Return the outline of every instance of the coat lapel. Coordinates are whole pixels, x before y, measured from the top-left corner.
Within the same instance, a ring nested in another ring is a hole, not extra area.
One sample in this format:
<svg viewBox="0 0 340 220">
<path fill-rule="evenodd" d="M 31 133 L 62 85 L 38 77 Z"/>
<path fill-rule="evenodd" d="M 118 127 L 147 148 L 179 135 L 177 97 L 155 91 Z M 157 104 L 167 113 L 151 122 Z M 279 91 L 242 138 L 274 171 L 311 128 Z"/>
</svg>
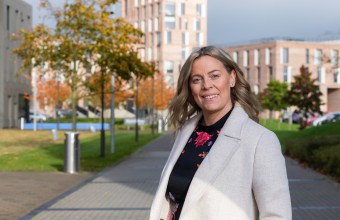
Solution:
<svg viewBox="0 0 340 220">
<path fill-rule="evenodd" d="M 159 217 L 161 212 L 163 201 L 165 197 L 166 190 L 168 183 L 169 177 L 176 162 L 186 144 L 194 129 L 195 129 L 199 119 L 201 118 L 201 114 L 199 114 L 194 117 L 188 121 L 188 122 L 182 129 L 179 133 L 174 143 L 173 148 L 170 154 L 167 162 L 165 166 L 164 167 L 160 182 L 155 197 L 153 204 L 156 207 L 152 207 L 152 209 L 156 211 L 151 213 L 151 218 L 149 219 L 159 219 Z"/>
<path fill-rule="evenodd" d="M 220 134 L 206 158 L 204 159 L 196 173 L 192 181 L 188 192 L 185 201 L 181 214 L 181 218 L 185 217 L 186 213 L 191 210 L 191 206 L 195 204 L 205 192 L 208 186 L 210 186 L 218 176 L 228 164 L 236 151 L 238 150 L 241 137 L 241 132 L 243 123 L 248 117 L 242 108 L 237 104 L 236 104 L 229 118 L 226 123 L 223 127 Z"/>
</svg>

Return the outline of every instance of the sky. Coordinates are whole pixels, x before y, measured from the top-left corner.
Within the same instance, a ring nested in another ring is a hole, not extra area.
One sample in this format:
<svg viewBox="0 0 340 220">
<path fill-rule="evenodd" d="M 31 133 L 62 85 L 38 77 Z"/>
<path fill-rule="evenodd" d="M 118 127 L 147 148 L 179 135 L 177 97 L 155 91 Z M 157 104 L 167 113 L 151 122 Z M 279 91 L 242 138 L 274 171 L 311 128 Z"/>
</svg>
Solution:
<svg viewBox="0 0 340 220">
<path fill-rule="evenodd" d="M 208 31 L 207 38 L 208 44 L 223 45 L 234 44 L 267 38 L 286 37 L 311 40 L 340 38 L 340 0 L 207 0 Z M 40 0 L 24 0 L 32 5 L 33 11 L 33 24 L 42 23 L 44 14 L 38 7 Z M 66 0 L 51 0 L 56 4 L 61 4 Z"/>
</svg>

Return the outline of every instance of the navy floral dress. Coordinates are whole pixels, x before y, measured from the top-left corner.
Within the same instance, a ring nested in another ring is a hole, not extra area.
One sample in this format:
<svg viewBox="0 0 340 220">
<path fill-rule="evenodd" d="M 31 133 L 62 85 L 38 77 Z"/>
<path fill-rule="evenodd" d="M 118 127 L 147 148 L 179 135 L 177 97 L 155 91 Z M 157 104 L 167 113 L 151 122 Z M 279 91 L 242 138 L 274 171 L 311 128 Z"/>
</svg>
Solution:
<svg viewBox="0 0 340 220">
<path fill-rule="evenodd" d="M 217 138 L 222 128 L 229 116 L 232 110 L 230 110 L 227 114 L 214 124 L 209 126 L 205 126 L 201 124 L 202 118 L 195 129 L 191 135 L 175 165 L 170 176 L 167 189 L 166 196 L 170 201 L 171 210 L 168 219 L 173 220 L 178 220 L 192 179 L 200 165 L 204 159 L 208 154 L 210 150 Z"/>
</svg>

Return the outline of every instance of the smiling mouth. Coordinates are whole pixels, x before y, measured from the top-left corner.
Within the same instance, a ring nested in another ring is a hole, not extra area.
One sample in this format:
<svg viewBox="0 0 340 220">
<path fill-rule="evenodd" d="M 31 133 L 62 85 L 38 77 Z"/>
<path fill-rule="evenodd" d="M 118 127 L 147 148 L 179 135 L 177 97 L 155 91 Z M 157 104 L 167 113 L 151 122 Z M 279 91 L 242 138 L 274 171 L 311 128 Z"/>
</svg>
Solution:
<svg viewBox="0 0 340 220">
<path fill-rule="evenodd" d="M 209 100 L 214 98 L 218 96 L 216 93 L 215 95 L 202 96 L 204 97 L 202 98 Z"/>
</svg>

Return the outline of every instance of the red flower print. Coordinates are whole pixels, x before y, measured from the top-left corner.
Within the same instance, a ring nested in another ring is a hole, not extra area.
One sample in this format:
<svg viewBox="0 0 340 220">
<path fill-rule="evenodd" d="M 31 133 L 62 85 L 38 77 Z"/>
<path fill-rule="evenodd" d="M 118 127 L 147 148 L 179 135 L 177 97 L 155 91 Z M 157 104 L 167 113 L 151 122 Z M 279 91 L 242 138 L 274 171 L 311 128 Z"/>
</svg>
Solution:
<svg viewBox="0 0 340 220">
<path fill-rule="evenodd" d="M 183 149 L 181 153 L 182 154 L 184 154 L 186 151 Z"/>
<path fill-rule="evenodd" d="M 197 137 L 195 141 L 195 144 L 196 148 L 200 146 L 203 146 L 205 142 L 209 140 L 210 139 L 212 135 L 207 134 L 209 133 L 203 132 L 196 132 L 198 136 Z"/>
</svg>

